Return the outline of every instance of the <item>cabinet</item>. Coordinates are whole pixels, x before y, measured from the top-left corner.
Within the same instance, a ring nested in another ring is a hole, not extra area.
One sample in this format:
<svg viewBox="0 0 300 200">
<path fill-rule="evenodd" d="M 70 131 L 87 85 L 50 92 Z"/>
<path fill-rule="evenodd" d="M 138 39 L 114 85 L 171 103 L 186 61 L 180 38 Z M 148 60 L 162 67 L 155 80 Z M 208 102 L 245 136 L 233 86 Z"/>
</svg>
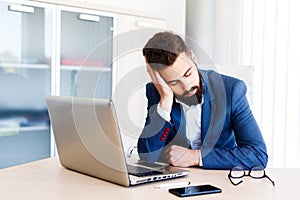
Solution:
<svg viewBox="0 0 300 200">
<path fill-rule="evenodd" d="M 91 9 L 83 8 L 83 3 L 77 5 L 75 1 L 68 1 L 68 6 L 59 5 L 34 1 L 16 0 L 5 1 L 0 0 L 0 45 L 0 169 L 11 166 L 44 158 L 55 155 L 55 145 L 51 131 L 49 119 L 45 101 L 45 97 L 49 95 L 75 96 L 97 98 L 112 98 L 115 102 L 125 150 L 135 145 L 138 137 L 143 127 L 146 114 L 145 85 L 150 80 L 146 71 L 144 59 L 142 55 L 142 48 L 150 37 L 156 32 L 166 29 L 166 20 L 130 15 L 99 11 L 100 8 Z"/>
<path fill-rule="evenodd" d="M 46 95 L 50 95 L 51 89 L 50 77 L 51 71 L 52 18 L 51 17 L 53 9 L 51 6 L 42 6 L 39 4 L 33 5 L 29 4 L 25 5 L 0 1 L 0 25 L 1 29 L 0 34 L 0 124 L 0 168 L 6 167 L 43 158 L 50 156 L 50 131 L 48 115 L 44 99 Z"/>
<path fill-rule="evenodd" d="M 96 98 L 111 98 L 112 84 L 113 58 L 114 14 L 94 11 L 90 10 L 58 6 L 58 11 L 60 14 L 60 22 L 58 35 L 60 36 L 59 42 L 60 50 L 60 59 L 58 64 L 60 67 L 60 95 L 65 96 L 76 96 Z"/>
<path fill-rule="evenodd" d="M 0 0 L 0 24 L 1 28 L 0 35 L 0 141 L 0 168 L 11 166 L 48 157 L 54 154 L 55 150 L 50 128 L 50 123 L 45 101 L 45 97 L 50 94 L 55 95 L 78 96 L 102 98 L 111 98 L 113 75 L 113 41 L 115 21 L 115 14 L 84 9 L 27 1 L 4 1 Z"/>
</svg>

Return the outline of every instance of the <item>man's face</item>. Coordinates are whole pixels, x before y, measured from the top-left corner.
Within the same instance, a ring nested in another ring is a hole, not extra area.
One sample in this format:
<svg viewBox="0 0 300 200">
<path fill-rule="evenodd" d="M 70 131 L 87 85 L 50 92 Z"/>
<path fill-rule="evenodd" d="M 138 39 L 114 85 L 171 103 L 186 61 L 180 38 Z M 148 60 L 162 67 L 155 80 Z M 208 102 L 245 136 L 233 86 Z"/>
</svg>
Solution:
<svg viewBox="0 0 300 200">
<path fill-rule="evenodd" d="M 177 58 L 173 64 L 173 65 L 169 66 L 164 69 L 159 71 L 159 72 L 162 77 L 167 83 L 172 90 L 175 96 L 181 101 L 189 105 L 190 104 L 195 104 L 193 103 L 189 103 L 187 102 L 194 101 L 195 103 L 196 94 L 199 90 L 199 75 L 197 67 L 189 55 L 186 55 L 186 53 L 181 53 Z"/>
</svg>

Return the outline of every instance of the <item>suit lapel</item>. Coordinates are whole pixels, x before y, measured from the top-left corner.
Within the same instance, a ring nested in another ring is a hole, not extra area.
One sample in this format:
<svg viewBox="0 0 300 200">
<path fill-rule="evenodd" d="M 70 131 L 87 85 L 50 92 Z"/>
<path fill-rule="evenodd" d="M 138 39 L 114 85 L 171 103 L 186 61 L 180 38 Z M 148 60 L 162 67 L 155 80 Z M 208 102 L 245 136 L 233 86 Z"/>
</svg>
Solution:
<svg viewBox="0 0 300 200">
<path fill-rule="evenodd" d="M 212 118 L 212 109 L 215 108 L 215 105 L 212 99 L 214 98 L 213 94 L 211 94 L 211 90 L 209 80 L 207 75 L 208 74 L 203 71 L 200 71 L 202 78 L 203 78 L 205 94 L 204 92 L 204 102 L 202 106 L 201 119 L 201 143 L 203 143 L 204 139 L 207 134 L 209 127 L 210 124 L 213 119 Z"/>
<path fill-rule="evenodd" d="M 202 132 L 201 136 L 203 147 L 206 147 L 204 152 L 202 151 L 204 157 L 210 151 L 217 142 L 222 132 L 226 115 L 226 98 L 225 87 L 221 75 L 215 72 L 211 71 L 206 73 L 204 72 L 201 73 L 205 83 L 205 97 L 202 114 Z"/>
<path fill-rule="evenodd" d="M 175 102 L 175 100 L 174 99 L 173 108 L 171 113 L 171 117 L 175 126 L 176 131 L 175 136 L 172 142 L 172 144 L 174 140 L 174 144 L 186 147 L 189 147 L 190 145 L 188 140 L 186 136 L 186 123 L 185 118 L 183 112 L 179 103 Z"/>
<path fill-rule="evenodd" d="M 211 102 L 212 101 L 208 98 L 205 98 L 204 102 L 202 106 L 201 127 L 201 143 L 203 143 L 203 141 L 208 131 L 210 123 L 211 123 L 212 117 L 211 118 L 213 109 L 214 111 L 215 105 L 215 104 Z"/>
</svg>

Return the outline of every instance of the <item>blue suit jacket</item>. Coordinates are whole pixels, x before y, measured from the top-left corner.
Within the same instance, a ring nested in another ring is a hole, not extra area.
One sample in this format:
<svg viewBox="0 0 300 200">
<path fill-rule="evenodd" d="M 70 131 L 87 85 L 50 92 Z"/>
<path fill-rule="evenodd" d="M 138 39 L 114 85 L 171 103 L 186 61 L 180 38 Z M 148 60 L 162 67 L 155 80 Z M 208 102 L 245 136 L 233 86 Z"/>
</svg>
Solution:
<svg viewBox="0 0 300 200">
<path fill-rule="evenodd" d="M 261 132 L 251 111 L 246 96 L 247 88 L 243 81 L 230 77 L 219 74 L 213 71 L 208 71 L 200 70 L 203 79 L 205 92 L 204 95 L 204 102 L 202 106 L 201 127 L 201 149 L 203 168 L 220 169 L 229 169 L 233 166 L 238 165 L 246 169 L 259 165 L 266 168 L 268 158 L 265 144 Z M 152 162 L 157 161 L 166 162 L 166 158 L 164 150 L 167 146 L 174 145 L 179 145 L 185 147 L 190 148 L 189 141 L 186 136 L 186 125 L 185 118 L 180 105 L 174 100 L 171 113 L 171 122 L 165 121 L 157 112 L 157 105 L 160 100 L 160 96 L 153 83 L 148 83 L 146 87 L 146 95 L 148 100 L 147 115 L 145 126 L 138 140 L 138 150 L 140 158 Z"/>
</svg>

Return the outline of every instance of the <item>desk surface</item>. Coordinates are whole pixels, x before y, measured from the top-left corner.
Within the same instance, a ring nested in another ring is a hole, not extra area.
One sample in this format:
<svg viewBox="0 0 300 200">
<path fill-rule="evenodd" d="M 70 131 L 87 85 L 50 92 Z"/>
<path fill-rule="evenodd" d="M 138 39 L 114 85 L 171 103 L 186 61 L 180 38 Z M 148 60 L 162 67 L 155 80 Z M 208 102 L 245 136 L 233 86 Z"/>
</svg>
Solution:
<svg viewBox="0 0 300 200">
<path fill-rule="evenodd" d="M 191 174 L 183 178 L 176 179 L 141 185 L 127 188 L 65 169 L 59 163 L 58 158 L 50 158 L 48 159 L 0 170 L 0 199 L 6 200 L 27 199 L 33 200 L 38 199 L 47 199 L 64 200 L 69 199 L 76 200 L 81 199 L 85 200 L 102 199 L 108 199 L 112 200 L 117 199 L 149 199 L 153 200 L 168 199 L 180 199 L 169 193 L 167 189 L 158 189 L 154 187 L 160 184 L 174 182 L 191 181 L 191 185 L 206 184 L 211 184 L 222 188 L 222 193 L 202 196 L 189 197 L 186 199 L 211 199 L 250 200 L 287 199 L 291 200 L 295 199 L 299 199 L 300 193 L 300 169 L 266 169 L 267 173 L 276 183 L 275 187 L 266 179 L 255 180 L 248 177 L 244 177 L 244 182 L 237 186 L 233 186 L 230 182 L 227 176 L 228 170 L 205 170 L 197 168 L 190 168 Z"/>
</svg>

